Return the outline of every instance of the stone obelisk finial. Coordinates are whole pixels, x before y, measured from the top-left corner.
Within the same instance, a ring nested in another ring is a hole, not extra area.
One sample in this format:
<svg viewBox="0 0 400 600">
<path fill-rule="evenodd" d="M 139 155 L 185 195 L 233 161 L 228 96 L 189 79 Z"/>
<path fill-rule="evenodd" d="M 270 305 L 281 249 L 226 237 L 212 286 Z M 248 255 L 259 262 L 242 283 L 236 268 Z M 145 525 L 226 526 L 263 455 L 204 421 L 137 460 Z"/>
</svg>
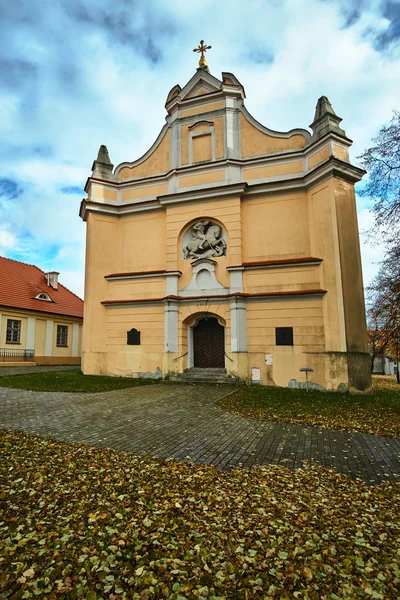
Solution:
<svg viewBox="0 0 400 600">
<path fill-rule="evenodd" d="M 93 162 L 92 169 L 92 177 L 108 181 L 115 181 L 115 177 L 113 173 L 113 165 L 110 159 L 107 147 L 105 145 L 101 145 L 98 152 L 97 159 Z"/>
<path fill-rule="evenodd" d="M 321 137 L 327 133 L 330 132 L 336 133 L 342 136 L 346 137 L 345 132 L 339 125 L 342 120 L 341 118 L 337 116 L 329 100 L 326 96 L 323 96 L 318 99 L 313 123 L 310 126 L 313 131 L 313 137 L 316 139 Z"/>
</svg>

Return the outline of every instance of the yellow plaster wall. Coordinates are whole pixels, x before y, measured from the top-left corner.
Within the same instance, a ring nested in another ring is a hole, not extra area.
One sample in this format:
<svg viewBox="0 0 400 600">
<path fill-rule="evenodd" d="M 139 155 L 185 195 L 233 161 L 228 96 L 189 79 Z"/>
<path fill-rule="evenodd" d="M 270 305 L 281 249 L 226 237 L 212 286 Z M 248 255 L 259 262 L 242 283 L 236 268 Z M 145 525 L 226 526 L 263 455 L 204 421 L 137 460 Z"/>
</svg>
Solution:
<svg viewBox="0 0 400 600">
<path fill-rule="evenodd" d="M 152 197 L 157 196 L 168 193 L 168 183 L 155 185 L 137 187 L 122 191 L 122 201 L 126 202 L 139 199 Z"/>
<path fill-rule="evenodd" d="M 221 102 L 216 102 L 212 103 L 204 104 L 195 108 L 184 110 L 181 111 L 181 117 L 185 117 L 193 115 L 195 115 L 224 108 L 225 104 L 224 101 L 219 101 Z"/>
<path fill-rule="evenodd" d="M 274 291 L 287 291 L 316 289 L 320 288 L 320 284 L 319 267 L 310 267 L 300 266 L 302 267 L 276 268 L 264 270 L 254 270 L 244 271 L 243 278 L 244 291 L 250 293 L 256 293 Z"/>
<path fill-rule="evenodd" d="M 365 308 L 362 275 L 359 236 L 357 222 L 355 195 L 353 186 L 343 180 L 335 179 L 334 184 L 339 240 L 339 246 L 341 262 L 341 270 L 344 299 L 344 310 L 346 329 L 347 350 L 353 352 L 368 352 L 367 334 L 365 316 Z"/>
<path fill-rule="evenodd" d="M 86 269 L 85 292 L 84 344 L 82 361 L 84 373 L 105 373 L 109 367 L 107 355 L 107 309 L 100 302 L 104 300 L 117 299 L 131 299 L 124 294 L 134 293 L 142 297 L 151 297 L 154 293 L 158 296 L 164 280 L 150 281 L 147 287 L 144 279 L 141 291 L 133 281 L 109 282 L 104 276 L 114 273 L 159 270 L 165 270 L 165 212 L 160 210 L 118 218 L 109 218 L 91 214 L 88 220 L 86 264 L 91 266 Z M 114 370 L 118 367 L 112 364 Z"/>
<path fill-rule="evenodd" d="M 311 155 L 308 159 L 308 168 L 311 169 L 315 167 L 317 165 L 325 161 L 329 158 L 330 154 L 330 149 L 329 145 L 326 145 L 320 150 Z"/>
<path fill-rule="evenodd" d="M 181 188 L 191 187 L 205 185 L 212 183 L 222 182 L 226 180 L 226 169 L 222 169 L 194 175 L 183 176 L 179 177 L 178 182 L 178 187 Z"/>
<path fill-rule="evenodd" d="M 164 277 L 146 278 L 148 277 L 131 280 L 116 280 L 109 282 L 109 299 L 114 300 L 145 299 L 143 298 L 161 298 L 165 296 L 165 289 L 166 289 Z"/>
<path fill-rule="evenodd" d="M 224 121 L 223 117 L 213 118 L 215 137 L 215 153 L 216 159 L 223 158 L 224 156 Z M 181 159 L 182 165 L 189 164 L 189 137 L 190 127 L 192 127 L 195 121 L 181 126 Z M 210 126 L 202 125 L 195 129 L 196 132 L 201 131 L 206 131 Z M 197 138 L 193 138 L 193 144 L 195 143 L 194 140 Z M 193 152 L 193 159 L 195 162 L 194 154 Z M 205 160 L 212 160 L 211 159 L 203 159 Z"/>
<path fill-rule="evenodd" d="M 212 141 L 211 132 L 203 135 L 194 137 L 192 140 L 193 148 L 193 163 L 208 161 L 212 160 Z"/>
<path fill-rule="evenodd" d="M 158 367 L 162 372 L 163 366 L 164 336 L 164 306 L 143 306 L 136 307 L 118 308 L 107 309 L 106 324 L 107 341 L 106 346 L 106 363 L 108 372 L 122 376 L 140 372 L 147 372 L 156 373 Z M 127 345 L 127 331 L 134 327 L 141 332 L 141 344 L 137 346 Z"/>
<path fill-rule="evenodd" d="M 305 193 L 301 193 L 245 200 L 242 205 L 243 233 L 243 260 L 246 262 L 310 256 L 310 243 L 308 217 L 307 197 Z"/>
<path fill-rule="evenodd" d="M 106 188 L 102 186 L 98 185 L 94 185 L 96 186 L 93 186 L 92 196 L 94 199 L 98 198 L 110 201 L 116 201 L 117 199 L 117 191 L 112 189 Z"/>
<path fill-rule="evenodd" d="M 164 210 L 158 210 L 127 216 L 118 220 L 119 226 L 118 234 L 121 248 L 120 253 L 117 259 L 117 268 L 104 274 L 127 272 L 131 272 L 155 270 L 164 270 L 166 262 L 165 255 L 165 243 L 166 235 L 165 226 L 166 218 Z M 112 245 L 108 245 L 111 252 Z"/>
<path fill-rule="evenodd" d="M 215 141 L 216 149 L 215 154 L 217 160 L 224 157 L 224 120 L 222 117 L 214 118 Z"/>
<path fill-rule="evenodd" d="M 229 274 L 225 268 L 230 264 L 240 264 L 242 259 L 241 216 L 240 198 L 234 196 L 221 200 L 213 200 L 205 202 L 191 203 L 184 206 L 176 206 L 168 207 L 167 214 L 167 270 L 182 270 L 182 275 L 179 280 L 179 289 L 183 289 L 190 282 L 192 275 L 191 261 L 182 259 L 182 237 L 187 228 L 196 220 L 210 219 L 220 223 L 227 233 L 228 243 L 227 255 L 216 259 L 217 264 L 215 270 L 218 281 L 224 286 L 229 287 Z"/>
<path fill-rule="evenodd" d="M 320 272 L 322 288 L 328 292 L 323 299 L 326 347 L 327 351 L 346 351 L 344 320 L 344 311 L 342 295 L 341 272 L 335 198 L 333 180 L 315 187 L 308 193 L 309 203 L 311 247 L 311 255 L 323 259 Z"/>
<path fill-rule="evenodd" d="M 35 354 L 38 356 L 45 356 L 45 348 L 46 326 L 46 319 L 38 319 L 36 320 L 35 343 Z"/>
<path fill-rule="evenodd" d="M 123 167 L 120 171 L 118 176 L 119 180 L 124 180 L 154 175 L 168 172 L 170 168 L 170 129 L 167 129 L 165 134 L 159 145 L 157 147 L 149 157 L 141 163 L 133 167 Z"/>
<path fill-rule="evenodd" d="M 320 299 L 315 300 L 305 299 L 281 299 L 276 301 L 262 302 L 249 302 L 247 308 L 248 348 L 248 359 L 249 377 L 253 368 L 259 368 L 263 384 L 273 384 L 286 387 L 291 379 L 299 381 L 305 380 L 304 375 L 299 372 L 299 367 L 310 366 L 314 369 L 311 380 L 324 386 L 325 370 L 324 358 L 319 356 L 318 352 L 324 353 L 324 328 L 322 302 Z M 293 327 L 294 346 L 275 346 L 275 327 Z M 272 354 L 274 366 L 270 367 L 265 364 L 265 354 Z"/>
<path fill-rule="evenodd" d="M 191 123 L 187 125 L 181 125 L 180 130 L 181 136 L 180 134 L 181 146 L 181 165 L 185 165 L 189 164 L 189 127 L 194 123 Z"/>
<path fill-rule="evenodd" d="M 243 181 L 250 181 L 256 179 L 262 179 L 272 177 L 282 176 L 284 175 L 298 173 L 303 171 L 303 161 L 289 161 L 284 163 L 261 167 L 247 168 L 243 169 Z"/>
<path fill-rule="evenodd" d="M 82 369 L 84 373 L 93 373 L 102 372 L 103 365 L 100 358 L 96 369 L 92 364 L 91 352 L 101 353 L 105 351 L 105 339 L 106 329 L 105 325 L 106 309 L 100 302 L 107 299 L 108 282 L 103 276 L 121 270 L 119 262 L 121 255 L 121 237 L 119 233 L 119 220 L 111 217 L 106 217 L 90 213 L 87 220 L 86 255 L 85 284 L 85 292 L 83 336 Z"/>
<path fill-rule="evenodd" d="M 349 162 L 348 150 L 344 147 L 337 144 L 333 143 L 333 152 L 334 156 L 344 161 Z"/>
<path fill-rule="evenodd" d="M 306 145 L 306 139 L 303 135 L 295 134 L 288 138 L 283 138 L 271 136 L 262 132 L 249 122 L 241 112 L 240 120 L 241 154 L 243 158 L 253 156 L 300 149 Z"/>
</svg>

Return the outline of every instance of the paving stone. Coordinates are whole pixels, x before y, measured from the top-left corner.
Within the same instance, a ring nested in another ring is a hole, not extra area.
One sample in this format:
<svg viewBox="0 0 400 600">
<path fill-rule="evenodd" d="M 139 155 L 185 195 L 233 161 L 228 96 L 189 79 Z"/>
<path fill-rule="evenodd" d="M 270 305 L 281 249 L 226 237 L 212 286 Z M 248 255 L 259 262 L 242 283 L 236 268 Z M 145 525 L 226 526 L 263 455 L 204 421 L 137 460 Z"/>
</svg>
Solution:
<svg viewBox="0 0 400 600">
<path fill-rule="evenodd" d="M 214 464 L 217 468 L 226 469 L 238 466 L 247 467 L 272 464 L 300 468 L 305 460 L 333 468 L 353 478 L 359 477 L 371 485 L 385 480 L 400 481 L 400 438 L 392 439 L 367 434 L 328 430 L 305 425 L 262 421 L 226 412 L 215 403 L 233 389 L 223 386 L 170 384 L 147 386 L 94 394 L 77 394 L 53 392 L 34 392 L 0 387 L 0 428 L 18 430 L 56 438 L 68 442 L 82 443 L 150 456 L 160 459 L 172 458 L 203 464 Z"/>
</svg>

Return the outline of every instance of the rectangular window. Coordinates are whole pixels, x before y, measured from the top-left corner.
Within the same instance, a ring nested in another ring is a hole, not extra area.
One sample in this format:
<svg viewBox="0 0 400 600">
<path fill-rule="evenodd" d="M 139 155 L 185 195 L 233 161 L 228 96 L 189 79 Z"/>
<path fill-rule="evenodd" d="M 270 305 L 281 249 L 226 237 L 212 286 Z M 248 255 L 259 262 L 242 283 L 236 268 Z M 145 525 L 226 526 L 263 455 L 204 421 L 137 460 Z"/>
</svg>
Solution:
<svg viewBox="0 0 400 600">
<path fill-rule="evenodd" d="M 21 328 L 21 321 L 19 320 L 7 319 L 7 320 L 6 343 L 13 344 L 20 344 Z"/>
<path fill-rule="evenodd" d="M 67 347 L 68 345 L 68 326 L 61 325 L 57 325 L 57 347 Z"/>
<path fill-rule="evenodd" d="M 293 346 L 293 327 L 278 327 L 275 329 L 276 333 L 276 345 L 279 346 Z"/>
</svg>

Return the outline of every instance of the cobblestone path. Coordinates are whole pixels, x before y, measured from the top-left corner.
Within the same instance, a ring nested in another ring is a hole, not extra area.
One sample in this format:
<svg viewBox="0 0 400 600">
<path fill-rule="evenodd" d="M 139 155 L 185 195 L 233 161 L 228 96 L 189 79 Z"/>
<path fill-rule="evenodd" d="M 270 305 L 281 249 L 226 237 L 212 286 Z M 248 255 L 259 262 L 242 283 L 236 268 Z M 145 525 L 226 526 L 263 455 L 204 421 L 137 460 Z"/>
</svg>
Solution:
<svg viewBox="0 0 400 600">
<path fill-rule="evenodd" d="M 200 464 L 213 463 L 217 468 L 228 469 L 234 466 L 250 467 L 254 465 L 274 464 L 295 468 L 301 467 L 304 461 L 311 461 L 327 466 L 352 477 L 359 477 L 371 484 L 386 480 L 400 481 L 400 439 L 391 439 L 367 434 L 328 430 L 305 425 L 262 421 L 228 413 L 215 404 L 216 400 L 233 390 L 223 386 L 161 384 L 95 394 L 80 394 L 27 391 L 0 387 L 0 428 L 21 430 L 43 436 L 51 436 L 64 441 L 82 443 L 150 456 L 161 459 L 172 458 L 195 462 Z"/>
</svg>

